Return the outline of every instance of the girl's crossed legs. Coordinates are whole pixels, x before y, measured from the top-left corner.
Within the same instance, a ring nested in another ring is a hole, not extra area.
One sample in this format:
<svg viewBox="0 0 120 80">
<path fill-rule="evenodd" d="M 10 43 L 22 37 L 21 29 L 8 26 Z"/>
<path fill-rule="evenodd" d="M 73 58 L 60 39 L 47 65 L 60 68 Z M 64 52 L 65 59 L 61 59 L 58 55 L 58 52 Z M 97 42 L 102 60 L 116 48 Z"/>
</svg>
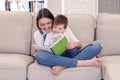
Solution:
<svg viewBox="0 0 120 80">
<path fill-rule="evenodd" d="M 84 48 L 78 51 L 78 54 L 76 55 L 72 58 L 70 58 L 62 56 L 57 56 L 52 53 L 45 51 L 43 51 L 41 50 L 36 53 L 35 57 L 38 63 L 41 64 L 49 66 L 53 66 L 52 68 L 52 72 L 53 74 L 57 74 L 66 67 L 73 67 L 80 66 L 78 67 L 88 66 L 92 66 L 90 67 L 94 66 L 98 67 L 102 65 L 102 60 L 99 58 L 92 58 L 99 54 L 99 51 L 100 53 L 102 47 L 101 47 L 100 43 L 96 42 L 92 42 L 94 43 L 91 43 Z"/>
</svg>

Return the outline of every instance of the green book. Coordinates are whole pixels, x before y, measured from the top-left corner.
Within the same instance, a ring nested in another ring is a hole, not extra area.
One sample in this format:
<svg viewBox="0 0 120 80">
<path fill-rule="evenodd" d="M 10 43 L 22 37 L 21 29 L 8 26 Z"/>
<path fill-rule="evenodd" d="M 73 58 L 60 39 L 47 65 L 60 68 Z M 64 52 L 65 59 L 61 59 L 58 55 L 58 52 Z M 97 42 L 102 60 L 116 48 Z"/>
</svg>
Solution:
<svg viewBox="0 0 120 80">
<path fill-rule="evenodd" d="M 68 40 L 66 36 L 62 36 L 59 40 L 54 43 L 50 48 L 55 55 L 60 55 L 65 52 L 66 48 L 65 49 L 67 42 L 68 44 Z"/>
</svg>

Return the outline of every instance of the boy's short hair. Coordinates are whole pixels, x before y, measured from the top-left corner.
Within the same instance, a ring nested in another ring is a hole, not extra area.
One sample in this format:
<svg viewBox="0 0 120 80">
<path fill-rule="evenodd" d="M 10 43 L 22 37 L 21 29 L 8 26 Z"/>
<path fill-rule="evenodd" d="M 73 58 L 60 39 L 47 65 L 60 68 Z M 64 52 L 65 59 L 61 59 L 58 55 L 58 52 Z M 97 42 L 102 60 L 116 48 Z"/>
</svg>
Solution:
<svg viewBox="0 0 120 80">
<path fill-rule="evenodd" d="M 65 29 L 67 28 L 68 21 L 67 17 L 61 14 L 60 14 L 56 16 L 54 20 L 54 25 L 59 25 L 63 24 Z"/>
</svg>

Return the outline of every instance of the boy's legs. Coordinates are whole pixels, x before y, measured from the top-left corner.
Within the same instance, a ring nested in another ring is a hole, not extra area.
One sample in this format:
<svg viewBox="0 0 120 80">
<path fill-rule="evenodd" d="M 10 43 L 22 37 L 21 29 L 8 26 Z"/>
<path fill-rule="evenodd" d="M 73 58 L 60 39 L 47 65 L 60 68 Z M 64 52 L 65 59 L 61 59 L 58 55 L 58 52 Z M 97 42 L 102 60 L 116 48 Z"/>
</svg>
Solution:
<svg viewBox="0 0 120 80">
<path fill-rule="evenodd" d="M 66 57 L 72 58 L 76 56 L 77 54 L 78 56 L 78 54 L 77 50 L 78 52 L 77 48 L 73 48 L 73 49 L 66 50 L 65 54 L 66 52 Z"/>
<path fill-rule="evenodd" d="M 67 50 L 60 56 L 63 56 L 71 58 L 76 58 L 80 60 L 86 60 L 91 59 L 99 54 L 102 48 L 100 43 L 98 42 L 93 42 L 89 44 L 83 48 L 78 50 L 77 48 L 69 49 L 71 50 Z"/>
</svg>

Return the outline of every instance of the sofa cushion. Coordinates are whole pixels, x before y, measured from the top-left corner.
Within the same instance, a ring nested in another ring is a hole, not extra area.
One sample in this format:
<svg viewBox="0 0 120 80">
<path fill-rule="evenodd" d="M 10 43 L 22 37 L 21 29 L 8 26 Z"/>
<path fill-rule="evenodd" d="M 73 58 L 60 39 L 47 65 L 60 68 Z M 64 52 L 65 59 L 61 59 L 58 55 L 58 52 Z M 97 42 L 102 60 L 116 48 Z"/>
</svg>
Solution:
<svg viewBox="0 0 120 80">
<path fill-rule="evenodd" d="M 32 62 L 33 62 L 33 57 L 31 57 L 26 55 L 14 54 L 7 54 L 1 53 L 0 56 L 0 73 L 1 77 L 0 75 L 0 80 L 26 80 L 27 68 L 28 65 Z"/>
<path fill-rule="evenodd" d="M 30 43 L 31 37 L 32 21 L 32 17 L 31 13 L 22 11 L 22 12 L 17 11 L 15 12 L 16 11 L 12 12 L 2 11 L 0 13 L 0 52 L 7 53 L 16 53 L 25 54 L 29 54 L 30 52 Z"/>
<path fill-rule="evenodd" d="M 47 67 L 47 66 L 40 65 L 35 62 L 36 63 L 31 64 L 28 69 L 28 79 L 31 80 L 40 80 L 38 79 L 47 80 L 80 80 L 78 79 L 83 80 L 89 80 L 87 79 L 92 80 L 100 80 L 101 78 L 101 74 L 100 70 L 101 71 L 99 67 L 79 67 L 71 68 L 67 68 L 61 71 L 58 75 L 54 76 L 51 72 L 51 67 Z"/>
<path fill-rule="evenodd" d="M 100 68 L 96 67 L 79 67 L 75 68 L 69 68 L 65 69 L 62 71 L 56 76 L 55 75 L 55 80 L 80 80 L 78 79 L 83 80 L 89 80 L 87 79 L 92 80 L 100 80 L 101 78 L 101 73 Z"/>
<path fill-rule="evenodd" d="M 101 42 L 103 46 L 103 48 L 101 52 L 101 56 L 114 55 L 120 54 L 120 35 L 119 37 L 120 29 L 120 15 L 116 14 L 117 15 L 113 14 L 115 15 L 111 14 L 99 14 L 97 17 L 97 37 L 96 35 L 97 39 L 97 40 L 101 41 Z"/>
<path fill-rule="evenodd" d="M 66 15 L 68 19 L 68 25 L 71 29 L 72 31 L 75 35 L 83 44 L 87 44 L 92 41 L 94 40 L 94 32 L 95 22 L 93 16 L 88 14 L 75 14 L 77 15 L 71 14 L 66 14 Z"/>
<path fill-rule="evenodd" d="M 53 76 L 51 72 L 51 67 L 46 66 L 42 65 L 39 65 L 36 61 L 28 67 L 28 80 L 41 80 L 39 79 L 46 80 L 54 80 Z"/>
<path fill-rule="evenodd" d="M 102 69 L 103 73 L 102 71 L 104 80 L 120 80 L 119 73 L 120 75 L 120 56 L 116 55 L 118 56 L 106 56 L 102 57 L 103 61 L 104 61 L 103 68 L 102 67 L 103 71 Z"/>
</svg>

